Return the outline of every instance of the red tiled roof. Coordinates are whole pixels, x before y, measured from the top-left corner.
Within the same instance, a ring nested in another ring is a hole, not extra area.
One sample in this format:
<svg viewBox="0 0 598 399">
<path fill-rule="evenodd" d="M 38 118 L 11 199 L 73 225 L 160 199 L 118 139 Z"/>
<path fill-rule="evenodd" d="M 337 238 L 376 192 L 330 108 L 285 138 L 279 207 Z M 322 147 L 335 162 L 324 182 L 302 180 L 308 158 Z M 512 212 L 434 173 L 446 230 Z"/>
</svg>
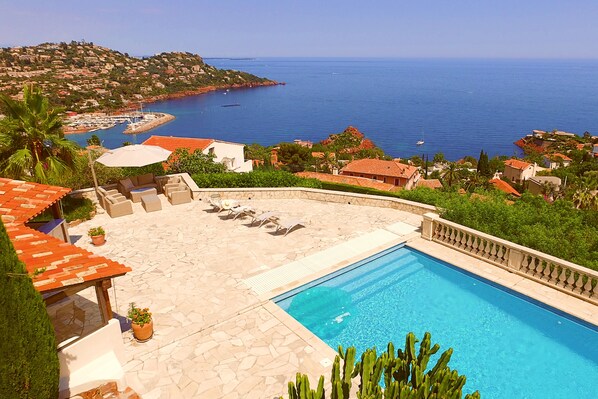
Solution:
<svg viewBox="0 0 598 399">
<path fill-rule="evenodd" d="M 404 178 L 409 179 L 419 170 L 415 167 L 410 165 L 406 165 L 396 161 L 390 161 L 375 159 L 359 159 L 351 162 L 342 169 L 342 172 L 361 173 L 375 175 Z"/>
<path fill-rule="evenodd" d="M 34 285 L 38 291 L 45 292 L 68 286 L 122 275 L 131 270 L 130 268 L 43 233 L 25 226 L 26 222 L 46 209 L 66 195 L 71 190 L 66 188 L 0 178 L 0 216 L 6 228 L 7 232 L 20 260 L 24 262 L 27 272 L 31 274 L 37 270 L 45 268 L 44 272 L 36 276 L 33 281 Z"/>
<path fill-rule="evenodd" d="M 523 170 L 531 166 L 531 164 L 520 160 L 514 159 L 510 159 L 506 161 L 505 160 L 505 165 L 514 168 L 514 169 Z"/>
<path fill-rule="evenodd" d="M 327 182 L 338 183 L 371 188 L 383 191 L 390 191 L 397 188 L 394 185 L 377 181 L 375 180 L 365 178 L 349 176 L 326 174 L 327 173 L 307 172 L 299 172 L 295 175 L 306 178 L 313 178 Z"/>
<path fill-rule="evenodd" d="M 36 269 L 46 268 L 45 271 L 34 278 L 33 283 L 38 291 L 44 292 L 67 286 L 119 276 L 131 271 L 129 267 L 95 254 L 51 236 L 22 225 L 6 227 L 8 235 L 11 240 L 20 260 L 24 262 L 28 273 L 34 273 Z"/>
<path fill-rule="evenodd" d="M 439 179 L 421 179 L 417 181 L 416 187 L 426 187 L 434 189 L 438 188 L 442 188 L 442 184 Z"/>
<path fill-rule="evenodd" d="M 519 197 L 522 195 L 517 191 L 510 185 L 506 182 L 500 179 L 492 179 L 488 182 L 491 183 L 497 189 L 501 191 L 508 193 L 506 194 L 511 194 L 515 196 Z"/>
<path fill-rule="evenodd" d="M 549 159 L 560 158 L 564 161 L 571 161 L 572 159 L 563 154 L 559 153 L 554 153 L 547 156 Z"/>
<path fill-rule="evenodd" d="M 197 149 L 203 150 L 207 148 L 207 147 L 215 141 L 212 139 L 190 138 L 181 137 L 163 136 L 152 136 L 142 143 L 145 145 L 153 145 L 158 146 L 170 151 L 174 151 L 179 148 L 188 148 L 192 152 Z"/>
<path fill-rule="evenodd" d="M 5 225 L 24 223 L 42 212 L 71 191 L 69 188 L 65 188 L 21 181 L 4 178 L 0 178 L 0 217 Z"/>
</svg>

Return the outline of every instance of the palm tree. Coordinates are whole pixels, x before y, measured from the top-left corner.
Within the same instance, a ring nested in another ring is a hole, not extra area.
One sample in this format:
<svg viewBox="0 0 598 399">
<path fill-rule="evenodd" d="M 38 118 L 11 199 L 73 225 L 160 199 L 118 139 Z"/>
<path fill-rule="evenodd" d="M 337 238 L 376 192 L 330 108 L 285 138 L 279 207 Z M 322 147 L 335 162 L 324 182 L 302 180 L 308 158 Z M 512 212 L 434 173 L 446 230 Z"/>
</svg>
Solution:
<svg viewBox="0 0 598 399">
<path fill-rule="evenodd" d="M 445 180 L 448 186 L 451 187 L 455 182 L 459 180 L 460 175 L 456 163 L 453 162 L 448 165 L 448 167 L 443 175 L 443 180 Z"/>
<path fill-rule="evenodd" d="M 40 89 L 26 86 L 23 92 L 23 101 L 16 101 L 5 95 L 0 95 L 0 110 L 6 117 L 0 120 L 0 173 L 4 176 L 18 179 L 31 180 L 44 183 L 51 177 L 59 176 L 72 167 L 78 146 L 73 142 L 65 138 L 62 129 L 62 120 L 59 114 L 61 110 L 50 106 L 48 99 L 43 96 Z"/>
</svg>

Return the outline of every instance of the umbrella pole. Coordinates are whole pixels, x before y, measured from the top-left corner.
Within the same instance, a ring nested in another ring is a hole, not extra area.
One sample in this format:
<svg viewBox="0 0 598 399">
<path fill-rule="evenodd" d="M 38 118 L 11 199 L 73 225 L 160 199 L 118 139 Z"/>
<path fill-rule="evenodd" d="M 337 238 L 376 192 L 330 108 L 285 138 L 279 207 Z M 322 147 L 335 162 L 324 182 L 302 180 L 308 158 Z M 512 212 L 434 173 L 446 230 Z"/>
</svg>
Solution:
<svg viewBox="0 0 598 399">
<path fill-rule="evenodd" d="M 94 184 L 95 188 L 96 197 L 98 200 L 99 202 L 99 196 L 98 189 L 99 185 L 98 184 L 97 179 L 93 165 L 93 161 L 91 155 L 91 150 L 88 150 L 88 155 L 89 163 L 91 170 Z"/>
</svg>

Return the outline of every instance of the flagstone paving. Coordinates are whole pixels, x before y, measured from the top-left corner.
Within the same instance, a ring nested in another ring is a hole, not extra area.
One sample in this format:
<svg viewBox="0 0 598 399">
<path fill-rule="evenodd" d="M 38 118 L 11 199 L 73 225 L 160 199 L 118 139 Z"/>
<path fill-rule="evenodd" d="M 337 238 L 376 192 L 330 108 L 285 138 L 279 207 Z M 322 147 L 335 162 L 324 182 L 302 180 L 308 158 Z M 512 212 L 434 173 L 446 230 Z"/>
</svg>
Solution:
<svg viewBox="0 0 598 399">
<path fill-rule="evenodd" d="M 244 281 L 254 276 L 325 250 L 327 264 L 332 251 L 348 241 L 371 233 L 373 237 L 398 237 L 420 226 L 421 216 L 391 209 L 294 199 L 246 201 L 249 205 L 262 211 L 274 210 L 280 212 L 282 219 L 298 218 L 306 222 L 306 227 L 295 230 L 285 236 L 274 233 L 274 226 L 249 227 L 249 218 L 233 220 L 225 218 L 226 213 L 213 213 L 205 202 L 197 201 L 173 207 L 162 198 L 163 211 L 147 213 L 136 203 L 134 215 L 111 219 L 107 214 L 99 214 L 92 220 L 70 228 L 71 235 L 80 236 L 75 244 L 132 267 L 133 271 L 115 280 L 111 295 L 113 310 L 124 319 L 130 301 L 141 307 L 149 307 L 154 315 L 155 334 L 151 341 L 142 344 L 134 341 L 129 330 L 123 333 L 130 361 L 126 366 L 127 383 L 144 398 L 271 398 L 286 394 L 287 383 L 299 371 L 315 376 L 328 373 L 335 352 L 316 338 L 296 326 L 290 317 L 276 316 L 276 307 L 254 292 Z M 86 235 L 88 228 L 100 225 L 107 231 L 107 243 L 101 247 L 93 247 Z M 372 248 L 381 243 L 372 242 Z"/>
</svg>

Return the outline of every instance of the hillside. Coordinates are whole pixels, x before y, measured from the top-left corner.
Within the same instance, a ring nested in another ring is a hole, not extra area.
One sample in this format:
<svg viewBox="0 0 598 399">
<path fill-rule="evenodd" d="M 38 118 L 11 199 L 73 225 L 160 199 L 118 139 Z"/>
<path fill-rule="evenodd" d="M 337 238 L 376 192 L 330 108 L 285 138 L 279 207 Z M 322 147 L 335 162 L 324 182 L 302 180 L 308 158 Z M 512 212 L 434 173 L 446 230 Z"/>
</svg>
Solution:
<svg viewBox="0 0 598 399">
<path fill-rule="evenodd" d="M 150 57 L 138 58 L 90 43 L 74 41 L 70 43 L 46 43 L 35 46 L 23 47 L 0 48 L 0 92 L 18 98 L 25 83 L 39 84 L 52 103 L 74 111 L 89 111 L 117 109 L 166 98 L 205 92 L 216 88 L 245 87 L 276 84 L 276 82 L 240 71 L 218 69 L 205 63 L 199 55 L 180 52 L 161 53 Z"/>
</svg>

